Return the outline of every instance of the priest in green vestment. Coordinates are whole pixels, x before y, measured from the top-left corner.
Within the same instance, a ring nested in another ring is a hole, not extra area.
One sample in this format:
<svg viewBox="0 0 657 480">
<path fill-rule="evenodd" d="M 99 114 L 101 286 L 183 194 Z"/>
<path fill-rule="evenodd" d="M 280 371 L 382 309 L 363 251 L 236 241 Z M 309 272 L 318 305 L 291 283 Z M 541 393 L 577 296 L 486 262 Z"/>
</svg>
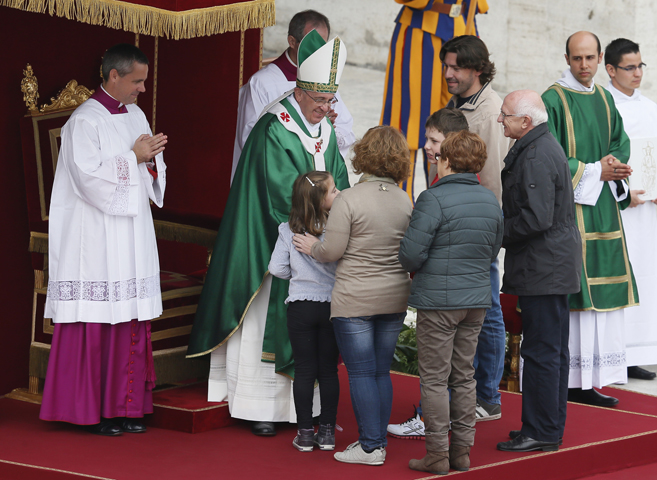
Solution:
<svg viewBox="0 0 657 480">
<path fill-rule="evenodd" d="M 632 170 L 627 165 L 630 152 L 630 142 L 624 131 L 622 119 L 609 92 L 595 83 L 593 79 L 602 56 L 599 40 L 590 32 L 577 32 L 568 39 L 566 59 L 570 67 L 559 80 L 542 95 L 549 117 L 549 129 L 563 147 L 569 161 L 576 206 L 576 218 L 582 239 L 583 259 L 580 293 L 570 295 L 570 351 L 569 400 L 609 407 L 619 402 L 615 398 L 602 395 L 593 388 L 627 380 L 623 334 L 623 309 L 638 304 L 638 294 L 627 251 L 620 213 L 630 203 L 629 190 L 625 180 Z"/>
<path fill-rule="evenodd" d="M 335 95 L 346 59 L 346 48 L 338 37 L 327 43 L 314 29 L 303 38 L 298 51 L 297 87 L 269 105 L 250 133 L 241 155 L 217 238 L 192 330 L 187 355 L 193 357 L 212 353 L 209 389 L 209 401 L 228 401 L 232 417 L 254 421 L 253 432 L 262 435 L 274 435 L 274 421 L 296 422 L 291 383 L 294 375 L 292 352 L 287 332 L 285 299 L 288 294 L 288 282 L 268 275 L 267 267 L 277 239 L 279 224 L 287 221 L 290 212 L 293 181 L 301 174 L 314 170 L 325 170 L 333 175 L 336 187 L 341 190 L 349 187 L 347 169 L 339 151 L 334 129 L 326 117 L 336 100 Z"/>
</svg>

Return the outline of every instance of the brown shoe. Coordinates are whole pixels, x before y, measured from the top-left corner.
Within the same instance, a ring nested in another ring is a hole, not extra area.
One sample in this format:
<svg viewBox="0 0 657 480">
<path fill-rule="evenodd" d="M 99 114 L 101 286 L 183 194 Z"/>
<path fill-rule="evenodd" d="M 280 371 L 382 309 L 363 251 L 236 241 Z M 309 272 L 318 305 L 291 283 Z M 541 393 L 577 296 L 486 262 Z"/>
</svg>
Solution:
<svg viewBox="0 0 657 480">
<path fill-rule="evenodd" d="M 427 454 L 424 458 L 419 460 L 413 459 L 409 460 L 409 468 L 414 470 L 426 472 L 439 475 L 447 475 L 449 472 L 449 454 L 448 450 L 443 452 L 427 452 Z"/>
<path fill-rule="evenodd" d="M 471 446 L 450 445 L 449 454 L 449 463 L 451 468 L 458 471 L 468 471 L 470 466 L 470 460 L 469 455 Z"/>
</svg>

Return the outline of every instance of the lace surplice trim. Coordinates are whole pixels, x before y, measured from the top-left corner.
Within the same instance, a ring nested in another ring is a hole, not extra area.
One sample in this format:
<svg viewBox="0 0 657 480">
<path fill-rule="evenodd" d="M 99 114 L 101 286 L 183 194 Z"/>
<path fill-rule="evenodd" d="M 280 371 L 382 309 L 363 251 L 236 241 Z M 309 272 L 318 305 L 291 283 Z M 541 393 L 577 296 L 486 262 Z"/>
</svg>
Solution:
<svg viewBox="0 0 657 480">
<path fill-rule="evenodd" d="M 154 297 L 160 294 L 160 281 L 159 274 L 151 277 L 110 282 L 106 281 L 49 281 L 47 295 L 53 301 L 88 301 L 111 302 L 127 301 L 134 298 L 143 299 Z"/>
<path fill-rule="evenodd" d="M 583 193 L 584 187 L 585 182 L 587 178 L 591 173 L 594 168 L 594 164 L 587 164 L 584 169 L 583 174 L 576 187 L 574 191 L 574 199 L 575 203 L 579 203 Z"/>
<path fill-rule="evenodd" d="M 617 367 L 627 365 L 626 356 L 626 351 L 614 352 L 601 355 L 597 354 L 591 356 L 571 355 L 569 365 L 570 370 L 575 370 L 590 371 L 594 368 Z"/>
<path fill-rule="evenodd" d="M 130 170 L 128 161 L 126 159 L 119 157 L 116 162 L 117 164 L 117 185 L 108 214 L 113 215 L 120 215 L 124 214 L 128 211 L 129 201 Z"/>
</svg>

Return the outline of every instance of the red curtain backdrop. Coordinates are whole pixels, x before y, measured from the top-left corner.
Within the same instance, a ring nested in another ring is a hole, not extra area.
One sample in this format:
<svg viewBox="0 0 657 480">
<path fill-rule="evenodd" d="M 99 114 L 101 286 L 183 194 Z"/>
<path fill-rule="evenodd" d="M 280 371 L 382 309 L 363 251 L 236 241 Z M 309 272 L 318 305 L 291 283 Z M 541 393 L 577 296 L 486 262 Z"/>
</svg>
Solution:
<svg viewBox="0 0 657 480">
<path fill-rule="evenodd" d="M 0 45 L 8 46 L 3 51 L 3 73 L 0 77 L 0 92 L 3 108 L 0 118 L 0 162 L 3 168 L 0 178 L 0 256 L 0 301 L 3 305 L 0 338 L 0 396 L 17 387 L 27 387 L 32 308 L 33 270 L 28 250 L 29 230 L 21 144 L 20 119 L 27 111 L 20 89 L 23 68 L 30 62 L 39 83 L 39 105 L 46 103 L 72 78 L 91 89 L 98 88 L 100 63 L 104 50 L 119 42 L 135 43 L 135 34 L 0 6 Z M 170 136 L 164 160 L 168 163 L 168 187 L 165 201 L 166 211 L 158 214 L 205 226 L 218 226 L 228 195 L 236 117 L 239 74 L 240 32 L 185 40 L 159 40 L 156 110 L 156 130 Z M 206 252 L 200 247 L 183 247 L 166 242 L 159 246 L 162 269 L 185 273 L 204 266 Z M 139 97 L 139 105 L 152 122 L 154 59 L 155 39 L 141 34 L 138 41 L 151 62 L 147 92 Z M 244 80 L 258 69 L 260 29 L 246 30 Z M 228 0 L 142 1 L 132 2 L 174 10 L 232 3 Z"/>
</svg>

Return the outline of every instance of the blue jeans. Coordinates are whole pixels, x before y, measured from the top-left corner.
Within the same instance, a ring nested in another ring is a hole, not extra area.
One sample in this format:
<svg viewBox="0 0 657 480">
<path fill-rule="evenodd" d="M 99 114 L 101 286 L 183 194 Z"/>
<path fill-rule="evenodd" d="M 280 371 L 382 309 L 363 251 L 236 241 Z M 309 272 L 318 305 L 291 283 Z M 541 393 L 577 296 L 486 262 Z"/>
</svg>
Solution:
<svg viewBox="0 0 657 480">
<path fill-rule="evenodd" d="M 359 430 L 359 441 L 363 449 L 368 452 L 387 445 L 387 427 L 391 412 L 393 395 L 390 369 L 397 341 L 406 313 L 407 312 L 375 315 L 363 317 L 333 317 L 333 323 L 336 339 L 343 359 L 348 371 L 351 399 Z"/>
<path fill-rule="evenodd" d="M 500 303 L 499 261 L 496 259 L 491 265 L 490 274 L 492 294 L 492 307 L 487 309 L 482 328 L 478 338 L 478 344 L 474 360 L 476 387 L 477 397 L 490 404 L 501 404 L 501 395 L 498 390 L 503 373 L 505 346 L 505 328 Z"/>
</svg>

